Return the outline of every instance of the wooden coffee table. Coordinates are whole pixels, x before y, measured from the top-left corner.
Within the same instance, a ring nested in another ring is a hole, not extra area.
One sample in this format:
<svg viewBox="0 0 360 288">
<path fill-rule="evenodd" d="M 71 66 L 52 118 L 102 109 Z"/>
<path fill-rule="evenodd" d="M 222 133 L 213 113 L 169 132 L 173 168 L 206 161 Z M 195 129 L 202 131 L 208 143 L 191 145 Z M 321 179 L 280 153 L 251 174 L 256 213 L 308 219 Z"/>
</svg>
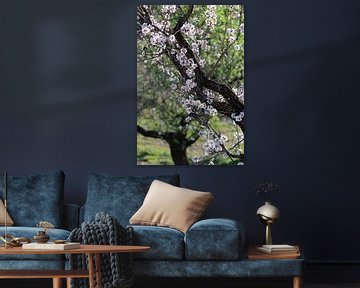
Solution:
<svg viewBox="0 0 360 288">
<path fill-rule="evenodd" d="M 8 255 L 11 254 L 15 255 L 36 254 L 87 254 L 88 258 L 88 270 L 0 270 L 0 279 L 20 279 L 24 278 L 28 279 L 33 278 L 53 278 L 53 288 L 58 288 L 62 287 L 62 279 L 67 278 L 68 287 L 72 278 L 89 278 L 89 288 L 95 288 L 95 281 L 93 275 L 95 274 L 97 288 L 102 288 L 101 279 L 101 259 L 100 254 L 105 253 L 115 253 L 138 252 L 143 252 L 148 250 L 151 248 L 147 246 L 103 245 L 81 245 L 79 249 L 63 250 L 25 250 L 20 247 L 4 248 L 5 247 L 0 248 L 0 254 Z"/>
</svg>

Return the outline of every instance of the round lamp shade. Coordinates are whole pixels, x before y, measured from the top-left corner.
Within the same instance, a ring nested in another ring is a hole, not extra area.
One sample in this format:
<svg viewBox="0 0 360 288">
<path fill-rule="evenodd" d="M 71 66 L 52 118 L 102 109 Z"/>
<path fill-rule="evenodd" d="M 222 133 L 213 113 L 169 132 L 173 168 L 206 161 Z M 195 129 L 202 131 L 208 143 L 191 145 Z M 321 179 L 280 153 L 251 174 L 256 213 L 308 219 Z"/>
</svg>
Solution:
<svg viewBox="0 0 360 288">
<path fill-rule="evenodd" d="M 257 211 L 257 215 L 263 220 L 269 220 L 274 222 L 280 217 L 280 213 L 278 208 L 270 204 L 272 203 L 268 202 L 265 202 L 265 205 L 261 206 Z"/>
</svg>

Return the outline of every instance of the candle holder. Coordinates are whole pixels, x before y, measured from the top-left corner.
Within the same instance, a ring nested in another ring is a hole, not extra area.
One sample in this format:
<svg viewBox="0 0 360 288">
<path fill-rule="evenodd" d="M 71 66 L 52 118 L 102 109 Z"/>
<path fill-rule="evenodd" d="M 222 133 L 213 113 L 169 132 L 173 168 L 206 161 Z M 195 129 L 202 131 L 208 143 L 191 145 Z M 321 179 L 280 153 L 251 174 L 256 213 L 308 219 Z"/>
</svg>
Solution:
<svg viewBox="0 0 360 288">
<path fill-rule="evenodd" d="M 50 238 L 46 233 L 46 231 L 38 231 L 36 235 L 33 236 L 34 241 L 37 243 L 47 243 Z"/>
</svg>

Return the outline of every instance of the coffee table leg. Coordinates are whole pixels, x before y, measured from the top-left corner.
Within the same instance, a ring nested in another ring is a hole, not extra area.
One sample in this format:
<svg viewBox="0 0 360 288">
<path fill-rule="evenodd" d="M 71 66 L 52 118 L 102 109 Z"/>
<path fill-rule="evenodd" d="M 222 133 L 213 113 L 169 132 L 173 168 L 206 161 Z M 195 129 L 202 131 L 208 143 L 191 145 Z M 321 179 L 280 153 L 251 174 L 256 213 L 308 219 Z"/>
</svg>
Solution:
<svg viewBox="0 0 360 288">
<path fill-rule="evenodd" d="M 71 288 L 71 278 L 66 278 L 66 284 L 67 286 L 65 287 L 70 288 Z"/>
<path fill-rule="evenodd" d="M 89 279 L 89 288 L 95 288 L 94 277 L 94 265 L 93 258 L 94 254 L 90 253 L 88 253 L 88 263 Z"/>
<path fill-rule="evenodd" d="M 60 278 L 53 278 L 53 288 L 62 288 L 62 279 Z"/>
<path fill-rule="evenodd" d="M 301 288 L 302 280 L 302 278 L 298 276 L 297 277 L 293 277 L 293 288 Z"/>
<path fill-rule="evenodd" d="M 101 255 L 97 253 L 95 256 L 95 262 L 96 276 L 97 284 L 97 288 L 102 288 L 101 270 Z"/>
</svg>

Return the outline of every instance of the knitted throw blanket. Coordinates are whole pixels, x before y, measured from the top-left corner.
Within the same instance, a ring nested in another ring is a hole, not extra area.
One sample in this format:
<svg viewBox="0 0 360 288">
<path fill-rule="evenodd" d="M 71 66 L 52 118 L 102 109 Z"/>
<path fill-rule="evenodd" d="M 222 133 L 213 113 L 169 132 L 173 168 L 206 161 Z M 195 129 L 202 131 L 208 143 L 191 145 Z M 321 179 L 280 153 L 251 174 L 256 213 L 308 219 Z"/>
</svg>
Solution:
<svg viewBox="0 0 360 288">
<path fill-rule="evenodd" d="M 81 224 L 81 228 L 76 228 L 70 233 L 69 240 L 72 242 L 80 242 L 81 244 L 116 245 L 133 245 L 133 231 L 132 227 L 125 228 L 120 225 L 115 218 L 103 212 L 96 214 L 94 222 L 88 223 L 85 222 Z M 107 254 L 101 254 L 101 268 L 102 288 L 128 288 L 134 285 L 133 264 L 133 257 L 132 253 L 111 253 Z M 71 254 L 67 256 L 70 261 L 70 268 L 78 270 L 86 270 L 88 261 L 87 256 L 82 254 Z M 71 288 L 89 288 L 88 279 L 79 279 L 73 279 L 71 283 Z"/>
</svg>

